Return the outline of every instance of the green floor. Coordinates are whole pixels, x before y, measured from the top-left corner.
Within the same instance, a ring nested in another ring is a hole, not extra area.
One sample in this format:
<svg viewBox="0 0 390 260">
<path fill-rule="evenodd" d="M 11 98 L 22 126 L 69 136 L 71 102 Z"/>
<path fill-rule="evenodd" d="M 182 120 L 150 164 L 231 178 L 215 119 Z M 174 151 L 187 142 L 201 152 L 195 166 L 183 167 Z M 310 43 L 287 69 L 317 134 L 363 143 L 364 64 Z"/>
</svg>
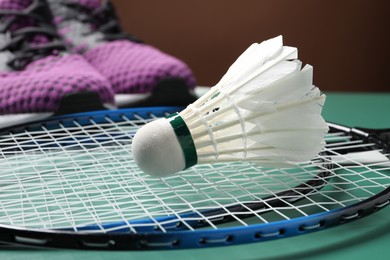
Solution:
<svg viewBox="0 0 390 260">
<path fill-rule="evenodd" d="M 226 247 L 203 249 L 168 251 L 122 252 L 82 251 L 70 250 L 49 250 L 0 248 L 0 259 L 26 259 L 30 260 L 39 259 L 69 260 L 78 259 L 86 260 L 115 259 L 140 259 L 144 260 L 153 259 L 205 259 L 317 259 L 386 259 L 390 259 L 390 220 L 390 206 L 370 216 L 345 225 L 306 235 L 263 243 Z M 323 116 L 329 121 L 350 126 L 357 126 L 381 128 L 390 128 L 390 93 L 370 94 L 352 93 L 329 93 Z"/>
</svg>

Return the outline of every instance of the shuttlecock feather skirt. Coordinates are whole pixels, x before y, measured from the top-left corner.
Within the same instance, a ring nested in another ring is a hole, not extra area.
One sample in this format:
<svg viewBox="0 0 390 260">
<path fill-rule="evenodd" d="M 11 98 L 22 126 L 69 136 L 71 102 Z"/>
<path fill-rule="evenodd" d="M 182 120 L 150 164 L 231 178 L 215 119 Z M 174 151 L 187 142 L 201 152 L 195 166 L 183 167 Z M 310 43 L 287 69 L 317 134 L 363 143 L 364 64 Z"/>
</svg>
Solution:
<svg viewBox="0 0 390 260">
<path fill-rule="evenodd" d="M 235 81 L 233 94 L 225 85 L 216 85 L 207 98 L 201 98 L 180 113 L 187 125 L 194 141 L 198 159 L 198 163 L 207 163 L 237 161 L 247 161 L 256 162 L 267 167 L 288 167 L 296 163 L 305 162 L 310 159 L 324 147 L 323 137 L 328 129 L 326 124 L 321 115 L 321 111 L 326 98 L 318 88 L 312 85 L 313 66 L 307 65 L 301 70 L 301 63 L 298 59 L 289 61 L 281 61 L 245 83 Z M 229 80 L 223 84 L 230 84 Z"/>
<path fill-rule="evenodd" d="M 137 164 L 145 171 L 155 176 L 166 176 L 198 164 L 246 161 L 256 163 L 266 167 L 284 168 L 307 162 L 314 158 L 325 146 L 324 137 L 329 128 L 321 115 L 326 96 L 313 84 L 313 68 L 309 65 L 302 67 L 302 62 L 298 60 L 298 53 L 296 48 L 283 45 L 283 38 L 279 36 L 264 42 L 251 45 L 232 65 L 218 83 L 192 104 L 178 114 L 151 122 L 140 129 L 133 140 L 133 153 Z"/>
</svg>

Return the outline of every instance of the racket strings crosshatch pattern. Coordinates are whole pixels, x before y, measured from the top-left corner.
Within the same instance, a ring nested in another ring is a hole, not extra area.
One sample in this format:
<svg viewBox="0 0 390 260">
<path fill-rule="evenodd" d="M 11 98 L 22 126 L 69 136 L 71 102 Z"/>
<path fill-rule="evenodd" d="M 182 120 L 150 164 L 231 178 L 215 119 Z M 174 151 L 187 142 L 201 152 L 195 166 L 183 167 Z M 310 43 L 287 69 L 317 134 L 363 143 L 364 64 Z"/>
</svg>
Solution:
<svg viewBox="0 0 390 260">
<path fill-rule="evenodd" d="M 142 125 L 181 109 L 173 107 L 133 109 L 87 113 L 58 117 L 38 123 L 3 130 L 0 134 L 0 170 L 2 177 L 0 188 L 0 242 L 31 246 L 67 248 L 124 249 L 163 249 L 220 246 L 264 241 L 312 232 L 354 220 L 374 212 L 389 204 L 389 176 L 388 143 L 378 138 L 381 134 L 329 124 L 331 130 L 326 137 L 326 149 L 310 162 L 283 169 L 264 168 L 256 164 L 239 162 L 198 165 L 179 174 L 164 178 L 154 178 L 144 173 L 135 165 L 131 152 L 131 145 L 134 134 Z"/>
</svg>

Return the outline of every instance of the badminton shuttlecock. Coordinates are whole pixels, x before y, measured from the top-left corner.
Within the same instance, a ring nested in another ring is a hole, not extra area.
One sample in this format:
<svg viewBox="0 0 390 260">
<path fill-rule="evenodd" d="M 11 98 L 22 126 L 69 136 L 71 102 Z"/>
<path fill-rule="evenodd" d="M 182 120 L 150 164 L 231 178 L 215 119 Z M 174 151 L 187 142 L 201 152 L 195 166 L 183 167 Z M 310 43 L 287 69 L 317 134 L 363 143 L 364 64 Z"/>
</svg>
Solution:
<svg viewBox="0 0 390 260">
<path fill-rule="evenodd" d="M 181 171 L 196 164 L 217 162 L 246 161 L 258 163 L 266 167 L 284 167 L 308 161 L 323 149 L 325 144 L 323 139 L 328 127 L 320 113 L 326 97 L 312 83 L 313 68 L 308 64 L 301 70 L 301 63 L 297 58 L 297 48 L 283 46 L 282 37 L 280 36 L 258 44 L 253 44 L 241 55 L 217 84 L 195 102 L 179 113 L 148 123 L 137 132 L 133 140 L 133 156 L 138 166 L 145 172 L 157 177 L 161 177 Z"/>
</svg>

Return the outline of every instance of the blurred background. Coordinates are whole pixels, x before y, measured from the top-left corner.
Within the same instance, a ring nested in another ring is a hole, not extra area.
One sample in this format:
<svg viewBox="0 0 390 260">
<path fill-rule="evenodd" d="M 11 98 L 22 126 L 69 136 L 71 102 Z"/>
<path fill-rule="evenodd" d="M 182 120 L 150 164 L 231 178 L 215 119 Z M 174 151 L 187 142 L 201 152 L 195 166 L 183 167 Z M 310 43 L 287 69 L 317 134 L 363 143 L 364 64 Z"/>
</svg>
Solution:
<svg viewBox="0 0 390 260">
<path fill-rule="evenodd" d="M 238 1 L 216 0 L 112 0 L 125 30 L 152 45 L 185 61 L 193 69 L 198 81 L 198 85 L 209 86 L 216 84 L 234 60 L 253 42 L 258 42 L 283 34 L 285 45 L 298 47 L 300 60 L 314 66 L 314 83 L 325 91 L 390 91 L 390 0 L 330 0 L 324 1 L 302 0 L 244 0 Z"/>
</svg>

